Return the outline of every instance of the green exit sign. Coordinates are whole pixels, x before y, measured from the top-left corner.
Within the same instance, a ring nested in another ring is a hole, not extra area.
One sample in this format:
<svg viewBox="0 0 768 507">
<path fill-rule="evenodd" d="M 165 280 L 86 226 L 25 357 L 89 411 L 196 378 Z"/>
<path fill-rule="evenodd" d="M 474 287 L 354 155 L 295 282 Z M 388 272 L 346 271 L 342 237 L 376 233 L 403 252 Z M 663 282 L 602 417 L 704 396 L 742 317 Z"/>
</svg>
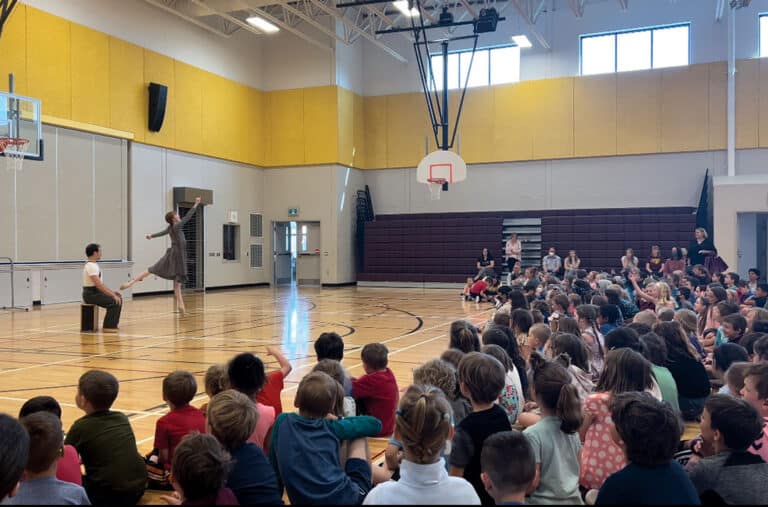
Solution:
<svg viewBox="0 0 768 507">
<path fill-rule="evenodd" d="M 288 215 L 294 217 L 299 215 L 299 209 L 298 207 L 296 208 L 289 208 L 288 213 Z"/>
</svg>

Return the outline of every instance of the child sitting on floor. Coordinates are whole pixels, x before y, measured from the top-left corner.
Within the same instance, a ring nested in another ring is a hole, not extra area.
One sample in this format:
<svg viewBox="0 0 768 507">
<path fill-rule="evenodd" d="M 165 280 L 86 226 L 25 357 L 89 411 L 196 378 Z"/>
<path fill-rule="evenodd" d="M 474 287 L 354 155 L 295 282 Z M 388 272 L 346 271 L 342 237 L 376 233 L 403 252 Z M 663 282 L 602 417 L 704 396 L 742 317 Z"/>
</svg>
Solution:
<svg viewBox="0 0 768 507">
<path fill-rule="evenodd" d="M 487 492 L 480 478 L 480 455 L 483 443 L 491 434 L 512 429 L 506 413 L 496 402 L 505 385 L 505 371 L 503 365 L 496 359 L 491 356 L 477 352 L 471 352 L 463 357 L 459 363 L 458 376 L 461 392 L 471 402 L 472 410 L 457 427 L 450 456 L 450 475 L 457 477 L 463 477 L 471 483 L 484 505 L 492 505 L 493 501 Z"/>
<path fill-rule="evenodd" d="M 344 355 L 344 343 L 342 338 L 338 333 L 332 332 L 323 332 L 314 343 L 314 348 L 318 362 L 324 359 L 331 359 L 342 363 Z M 342 385 L 347 396 L 351 396 L 352 388 L 351 376 L 345 370 L 345 381 Z"/>
<path fill-rule="evenodd" d="M 26 429 L 10 416 L 0 413 L 0 455 L 2 459 L 0 463 L 0 502 L 5 502 L 9 498 L 13 498 L 18 490 L 28 458 L 30 440 Z"/>
<path fill-rule="evenodd" d="M 263 363 L 260 358 L 251 353 L 243 353 L 234 357 L 229 363 L 228 368 L 229 385 L 234 389 L 246 395 L 252 400 L 256 407 L 258 415 L 256 425 L 251 436 L 248 440 L 265 450 L 266 446 L 265 439 L 275 420 L 275 408 L 258 402 L 257 397 L 265 382 L 265 372 Z"/>
<path fill-rule="evenodd" d="M 204 378 L 205 388 L 206 394 L 210 400 L 215 395 L 229 388 L 229 380 L 226 364 L 217 364 L 209 367 L 206 372 Z M 207 402 L 200 406 L 200 410 L 203 414 L 205 418 L 207 411 L 208 404 Z"/>
<path fill-rule="evenodd" d="M 463 301 L 469 301 L 471 293 L 471 289 L 473 284 L 474 283 L 472 277 L 467 277 L 465 285 L 462 290 L 461 297 Z"/>
<path fill-rule="evenodd" d="M 505 369 L 505 385 L 497 401 L 507 414 L 511 426 L 514 425 L 525 404 L 525 399 L 519 373 L 511 359 L 507 353 L 501 346 L 492 344 L 482 346 L 482 352 L 496 358 L 502 365 Z"/>
<path fill-rule="evenodd" d="M 86 473 L 83 480 L 83 484 L 90 500 L 94 504 L 123 505 L 134 505 L 143 496 L 147 481 L 147 471 L 143 458 L 138 454 L 136 440 L 128 418 L 123 413 L 109 410 L 120 392 L 118 380 L 110 373 L 98 370 L 90 370 L 79 378 L 76 405 L 86 413 L 72 425 L 65 439 L 65 444 L 72 445 L 81 456 Z"/>
<path fill-rule="evenodd" d="M 515 430 L 493 434 L 485 441 L 481 454 L 481 465 L 482 469 L 481 478 L 487 491 L 495 501 L 496 505 L 522 505 L 525 500 L 525 495 L 536 475 L 536 464 L 533 449 L 525 436 Z"/>
<path fill-rule="evenodd" d="M 741 391 L 742 398 L 751 404 L 758 412 L 764 420 L 764 425 L 762 434 L 753 444 L 749 449 L 750 452 L 760 455 L 764 460 L 768 461 L 768 362 L 762 362 L 753 365 L 747 370 L 744 381 L 744 387 Z"/>
<path fill-rule="evenodd" d="M 577 432 L 583 420 L 577 388 L 571 384 L 570 375 L 564 366 L 558 362 L 545 360 L 540 354 L 534 352 L 531 356 L 532 379 L 531 386 L 531 397 L 538 404 L 542 418 L 533 425 L 525 429 L 523 433 L 533 448 L 536 464 L 536 478 L 526 492 L 529 504 L 542 504 L 563 503 L 582 504 L 578 485 L 579 481 L 579 456 L 582 446 Z"/>
<path fill-rule="evenodd" d="M 443 392 L 437 387 L 412 384 L 405 393 L 400 403 L 396 418 L 395 438 L 401 441 L 404 449 L 404 458 L 400 466 L 400 480 L 387 482 L 379 485 L 370 492 L 363 503 L 367 505 L 406 504 L 454 504 L 461 505 L 470 504 L 479 505 L 480 501 L 472 485 L 462 478 L 448 476 L 442 455 L 447 442 L 453 435 L 450 406 Z"/>
<path fill-rule="evenodd" d="M 234 463 L 228 474 L 226 484 L 234 493 L 241 505 L 266 505 L 283 504 L 275 473 L 261 448 L 249 441 L 255 427 L 258 414 L 252 400 L 244 394 L 234 390 L 226 390 L 214 396 L 209 403 L 207 418 L 207 431 L 221 443 L 231 456 Z"/>
<path fill-rule="evenodd" d="M 195 434 L 190 434 L 183 439 L 176 449 L 172 463 L 174 495 L 161 497 L 169 504 L 192 505 L 214 505 L 218 506 L 233 505 L 239 505 L 236 497 L 230 488 L 225 487 L 226 480 L 232 466 L 232 458 L 213 435 Z"/>
<path fill-rule="evenodd" d="M 701 459 L 689 472 L 690 478 L 704 504 L 732 505 L 764 503 L 768 495 L 768 464 L 760 457 L 747 451 L 750 445 L 761 435 L 763 421 L 755 409 L 748 402 L 724 395 L 714 395 L 706 401 L 701 422 L 701 433 L 705 441 L 712 443 L 715 455 Z"/>
<path fill-rule="evenodd" d="M 678 447 L 683 428 L 681 420 L 669 404 L 657 400 L 648 392 L 625 392 L 614 397 L 611 406 L 611 415 L 615 428 L 611 433 L 613 441 L 624 450 L 628 465 L 606 479 L 596 498 L 596 505 L 622 504 L 628 502 L 644 505 L 660 504 L 696 505 L 700 503 L 694 487 L 681 465 L 672 459 Z M 587 494 L 588 503 L 592 494 Z"/>
<path fill-rule="evenodd" d="M 336 380 L 339 384 L 344 385 L 344 383 L 347 378 L 345 370 L 338 361 L 330 359 L 323 359 L 316 364 L 311 371 L 319 371 L 327 374 Z M 355 416 L 357 412 L 355 399 L 351 396 L 345 395 L 343 402 L 343 409 L 341 413 L 333 414 L 339 417 L 350 417 Z"/>
<path fill-rule="evenodd" d="M 291 504 L 314 504 L 333 503 L 339 505 L 359 505 L 371 487 L 371 472 L 367 442 L 363 437 L 381 434 L 381 423 L 374 417 L 353 417 L 337 420 L 333 414 L 338 413 L 343 399 L 343 390 L 340 384 L 328 375 L 321 372 L 314 372 L 305 376 L 300 382 L 294 403 L 299 413 L 282 413 L 275 422 L 270 447 L 270 460 L 287 492 Z M 342 465 L 339 452 L 340 441 L 349 440 L 347 461 Z"/>
<path fill-rule="evenodd" d="M 70 445 L 63 445 L 63 454 L 57 462 L 57 467 L 56 478 L 63 481 L 70 482 L 79 486 L 82 486 L 81 463 L 80 458 L 75 448 Z M 34 413 L 43 411 L 53 413 L 57 418 L 61 419 L 61 408 L 57 400 L 49 396 L 39 396 L 30 399 L 22 405 L 19 414 L 19 419 Z"/>
<path fill-rule="evenodd" d="M 388 350 L 385 345 L 378 343 L 365 344 L 361 352 L 361 357 L 365 374 L 359 378 L 352 381 L 352 394 L 361 413 L 375 417 L 381 421 L 381 431 L 377 436 L 390 436 L 394 429 L 394 417 L 399 397 L 399 390 L 393 373 L 388 367 Z"/>
<path fill-rule="evenodd" d="M 3 504 L 9 505 L 91 505 L 83 487 L 56 479 L 56 470 L 63 444 L 63 432 L 60 419 L 50 412 L 42 411 L 30 414 L 19 421 L 28 432 L 30 439 L 29 457 L 25 467 L 24 479 L 16 496 Z"/>
<path fill-rule="evenodd" d="M 284 387 L 284 379 L 289 375 L 292 370 L 292 366 L 285 356 L 281 352 L 279 347 L 275 346 L 268 346 L 266 349 L 268 355 L 273 356 L 278 363 L 280 368 L 268 374 L 265 381 L 264 385 L 257 395 L 256 399 L 258 403 L 268 406 L 273 407 L 275 411 L 275 417 L 282 413 L 281 393 Z"/>
</svg>

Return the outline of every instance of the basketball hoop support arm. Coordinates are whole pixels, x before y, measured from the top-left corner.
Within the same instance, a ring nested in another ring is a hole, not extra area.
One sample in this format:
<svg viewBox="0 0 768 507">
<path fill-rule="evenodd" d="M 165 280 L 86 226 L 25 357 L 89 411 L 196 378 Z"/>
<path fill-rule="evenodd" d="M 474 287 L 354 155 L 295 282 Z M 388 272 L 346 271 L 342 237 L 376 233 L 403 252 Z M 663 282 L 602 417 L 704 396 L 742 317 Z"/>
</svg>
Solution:
<svg viewBox="0 0 768 507">
<path fill-rule="evenodd" d="M 449 115 L 448 84 L 448 41 L 442 41 L 441 43 L 443 63 L 443 87 L 442 91 L 443 99 L 442 116 L 441 120 L 442 128 L 442 144 L 441 149 L 448 150 L 448 139 L 449 135 L 448 128 Z M 431 69 L 431 61 L 430 63 L 430 71 Z"/>
</svg>

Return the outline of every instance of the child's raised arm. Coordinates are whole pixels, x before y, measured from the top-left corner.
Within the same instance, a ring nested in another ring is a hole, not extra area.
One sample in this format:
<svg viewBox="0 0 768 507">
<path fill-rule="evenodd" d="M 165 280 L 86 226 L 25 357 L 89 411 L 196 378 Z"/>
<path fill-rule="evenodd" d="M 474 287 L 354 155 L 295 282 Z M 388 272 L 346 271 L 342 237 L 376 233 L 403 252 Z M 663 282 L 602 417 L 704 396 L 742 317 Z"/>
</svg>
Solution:
<svg viewBox="0 0 768 507">
<path fill-rule="evenodd" d="M 288 360 L 282 353 L 279 347 L 275 346 L 268 346 L 266 350 L 267 350 L 267 354 L 273 356 L 277 361 L 280 366 L 281 372 L 285 378 L 292 370 L 292 365 Z"/>
</svg>

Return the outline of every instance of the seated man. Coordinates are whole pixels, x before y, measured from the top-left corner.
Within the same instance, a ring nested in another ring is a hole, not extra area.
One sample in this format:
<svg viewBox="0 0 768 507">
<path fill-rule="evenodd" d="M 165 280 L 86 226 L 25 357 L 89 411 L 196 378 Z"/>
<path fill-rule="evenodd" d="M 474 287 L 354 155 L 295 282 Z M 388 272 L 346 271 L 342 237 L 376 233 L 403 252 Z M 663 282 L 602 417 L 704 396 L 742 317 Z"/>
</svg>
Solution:
<svg viewBox="0 0 768 507">
<path fill-rule="evenodd" d="M 547 255 L 542 258 L 542 268 L 545 274 L 550 274 L 557 275 L 562 267 L 562 259 L 556 255 L 556 251 L 554 247 L 550 247 Z"/>
<path fill-rule="evenodd" d="M 103 324 L 103 332 L 108 333 L 117 333 L 122 306 L 122 298 L 120 293 L 112 290 L 105 286 L 101 279 L 101 270 L 97 263 L 101 258 L 101 254 L 100 245 L 93 243 L 86 245 L 86 253 L 88 260 L 84 267 L 83 274 L 83 301 L 87 304 L 93 304 L 107 309 Z"/>
</svg>

